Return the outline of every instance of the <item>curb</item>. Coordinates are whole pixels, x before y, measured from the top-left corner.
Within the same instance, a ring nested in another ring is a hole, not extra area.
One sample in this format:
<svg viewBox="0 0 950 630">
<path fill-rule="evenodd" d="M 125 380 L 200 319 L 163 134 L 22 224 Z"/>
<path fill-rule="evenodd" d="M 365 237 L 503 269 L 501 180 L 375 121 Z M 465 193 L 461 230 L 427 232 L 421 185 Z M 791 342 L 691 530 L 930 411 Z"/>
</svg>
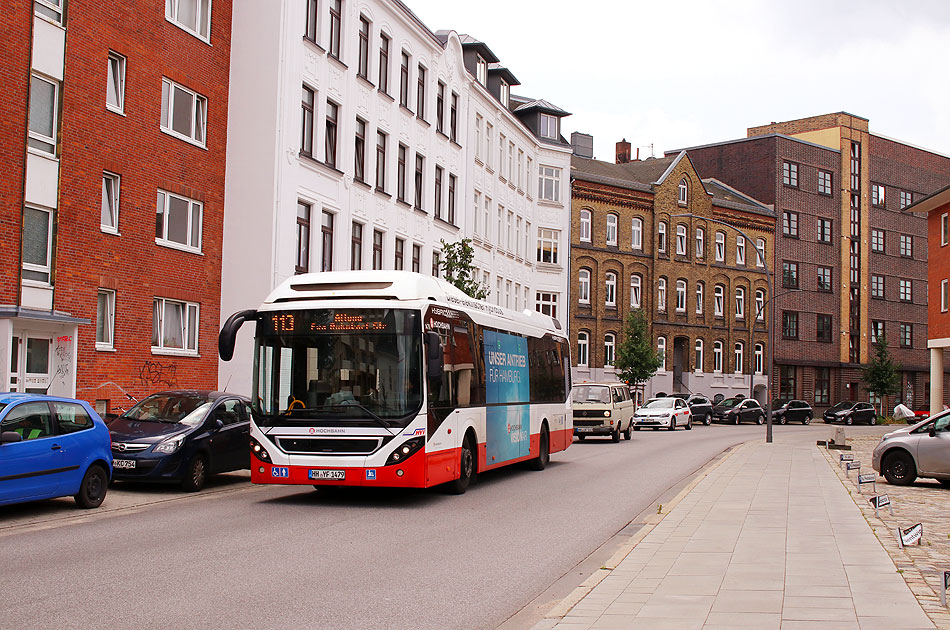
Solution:
<svg viewBox="0 0 950 630">
<path fill-rule="evenodd" d="M 706 464 L 698 471 L 690 482 L 668 503 L 662 506 L 662 512 L 650 515 L 644 519 L 642 527 L 606 562 L 602 568 L 596 571 L 545 614 L 544 619 L 533 627 L 537 630 L 551 627 L 551 621 L 563 618 L 617 567 L 652 530 L 708 475 L 742 449 L 748 446 L 753 441 L 749 441 L 728 448 L 721 452 L 716 460 Z"/>
<path fill-rule="evenodd" d="M 886 523 L 874 514 L 874 509 L 856 498 L 853 480 L 846 477 L 837 464 L 833 460 L 829 450 L 816 447 L 820 450 L 854 503 L 860 511 L 883 548 L 926 614 L 939 630 L 950 630 L 950 610 L 940 605 L 940 597 L 929 584 L 912 558 L 904 551 L 896 546 L 893 536 L 881 537 L 880 530 L 892 534 Z M 870 495 L 856 495 L 865 498 Z"/>
</svg>

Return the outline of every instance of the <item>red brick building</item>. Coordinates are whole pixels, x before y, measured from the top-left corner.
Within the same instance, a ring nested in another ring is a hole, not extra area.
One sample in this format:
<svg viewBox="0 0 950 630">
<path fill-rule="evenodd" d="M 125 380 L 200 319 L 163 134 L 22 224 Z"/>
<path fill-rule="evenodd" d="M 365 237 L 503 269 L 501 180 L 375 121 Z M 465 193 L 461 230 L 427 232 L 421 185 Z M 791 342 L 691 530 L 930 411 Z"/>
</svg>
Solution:
<svg viewBox="0 0 950 630">
<path fill-rule="evenodd" d="M 115 6 L 79 0 L 39 0 L 10 9 L 1 48 L 5 61 L 0 72 L 8 92 L 0 117 L 0 166 L 4 171 L 0 210 L 0 368 L 0 390 L 41 391 L 82 398 L 96 403 L 101 412 L 129 405 L 124 391 L 136 397 L 167 387 L 216 388 L 218 334 L 231 21 L 231 0 L 181 0 L 171 3 L 133 2 Z"/>
</svg>

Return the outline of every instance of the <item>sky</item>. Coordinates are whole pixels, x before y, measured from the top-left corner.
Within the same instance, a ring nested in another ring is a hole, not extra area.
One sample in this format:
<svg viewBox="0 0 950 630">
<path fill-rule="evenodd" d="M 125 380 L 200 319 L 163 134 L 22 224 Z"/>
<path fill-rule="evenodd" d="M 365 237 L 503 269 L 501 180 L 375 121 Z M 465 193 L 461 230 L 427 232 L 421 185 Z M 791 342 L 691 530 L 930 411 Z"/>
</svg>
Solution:
<svg viewBox="0 0 950 630">
<path fill-rule="evenodd" d="M 595 158 L 613 161 L 615 142 L 626 138 L 643 158 L 677 149 L 746 136 L 747 127 L 841 111 L 868 118 L 871 131 L 950 156 L 950 83 L 945 76 L 950 55 L 950 3 L 945 0 L 803 0 L 788 3 L 771 0 L 586 0 L 478 0 L 474 2 L 440 0 L 403 0 L 431 30 L 451 29 L 483 40 L 523 84 L 512 89 L 513 94 L 543 98 L 572 113 L 562 122 L 562 133 L 567 139 L 574 130 L 593 134 Z"/>
</svg>

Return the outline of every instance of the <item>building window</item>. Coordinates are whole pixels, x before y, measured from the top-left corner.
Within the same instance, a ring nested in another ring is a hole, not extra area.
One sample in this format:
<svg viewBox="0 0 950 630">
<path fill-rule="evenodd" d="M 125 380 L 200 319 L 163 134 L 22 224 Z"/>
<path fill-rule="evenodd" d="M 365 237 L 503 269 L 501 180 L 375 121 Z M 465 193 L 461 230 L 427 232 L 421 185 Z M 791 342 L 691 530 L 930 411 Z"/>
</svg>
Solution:
<svg viewBox="0 0 950 630">
<path fill-rule="evenodd" d="M 948 300 L 948 280 L 944 278 L 941 282 L 940 296 L 941 306 L 941 311 L 945 313 L 948 309 L 948 303 L 950 303 L 950 300 Z"/>
<path fill-rule="evenodd" d="M 318 0 L 306 0 L 305 30 L 304 37 L 312 42 L 316 43 L 318 31 Z"/>
<path fill-rule="evenodd" d="M 420 63 L 417 68 L 417 90 L 416 113 L 419 119 L 425 120 L 425 107 L 426 99 L 425 95 L 426 81 L 426 68 Z"/>
<path fill-rule="evenodd" d="M 870 342 L 872 344 L 877 344 L 879 340 L 883 338 L 885 334 L 885 323 L 882 321 L 871 321 Z"/>
<path fill-rule="evenodd" d="M 458 123 L 458 95 L 454 91 L 451 95 L 450 114 L 450 140 L 453 142 L 457 142 Z"/>
<path fill-rule="evenodd" d="M 661 364 L 657 371 L 663 372 L 666 371 L 666 338 L 661 336 L 657 340 L 657 350 Z"/>
<path fill-rule="evenodd" d="M 642 278 L 639 274 L 632 274 L 630 281 L 630 306 L 633 308 L 641 308 L 641 300 Z"/>
<path fill-rule="evenodd" d="M 617 232 L 618 234 L 617 225 L 618 217 L 614 214 L 608 214 L 606 218 L 606 244 L 610 246 L 617 246 Z"/>
<path fill-rule="evenodd" d="M 911 235 L 901 234 L 900 237 L 900 255 L 907 257 L 913 257 L 913 238 Z"/>
<path fill-rule="evenodd" d="M 723 285 L 716 285 L 714 288 L 714 317 L 724 317 L 724 289 Z"/>
<path fill-rule="evenodd" d="M 378 78 L 378 90 L 383 93 L 388 93 L 389 62 L 390 37 L 382 33 L 380 35 L 379 61 Z"/>
<path fill-rule="evenodd" d="M 871 184 L 871 201 L 872 205 L 881 207 L 885 206 L 885 186 L 877 184 Z"/>
<path fill-rule="evenodd" d="M 394 248 L 394 270 L 404 270 L 405 243 L 405 240 L 400 238 L 396 238 Z"/>
<path fill-rule="evenodd" d="M 736 265 L 745 265 L 745 239 L 740 234 L 736 241 Z"/>
<path fill-rule="evenodd" d="M 383 232 L 374 229 L 373 238 L 373 244 L 372 267 L 375 270 L 379 270 L 383 269 Z"/>
<path fill-rule="evenodd" d="M 824 243 L 832 243 L 832 220 L 819 218 L 818 221 L 818 241 Z"/>
<path fill-rule="evenodd" d="M 33 4 L 35 13 L 49 18 L 58 24 L 62 24 L 63 8 L 63 4 L 66 0 L 36 0 Z"/>
<path fill-rule="evenodd" d="M 632 220 L 631 226 L 632 228 L 632 250 L 642 250 L 643 236 L 643 222 L 641 218 L 635 216 Z"/>
<path fill-rule="evenodd" d="M 506 136 L 499 132 L 498 153 L 497 171 L 500 178 L 504 179 L 505 173 L 504 164 L 505 166 L 505 148 L 507 145 Z M 543 171 L 542 173 L 539 175 L 543 175 Z"/>
<path fill-rule="evenodd" d="M 338 59 L 340 58 L 341 42 L 342 0 L 330 0 L 329 9 L 329 18 L 330 22 L 329 33 L 329 43 L 328 54 Z"/>
<path fill-rule="evenodd" d="M 885 249 L 885 234 L 884 230 L 871 228 L 871 237 L 870 246 L 872 251 L 884 253 Z"/>
<path fill-rule="evenodd" d="M 362 269 L 362 239 L 363 225 L 357 222 L 352 222 L 351 241 L 351 270 L 358 270 Z"/>
<path fill-rule="evenodd" d="M 423 210 L 423 199 L 424 171 L 425 157 L 419 154 L 416 154 L 415 163 L 415 177 L 414 181 L 415 185 L 414 192 L 414 207 L 419 210 Z"/>
<path fill-rule="evenodd" d="M 325 163 L 332 168 L 335 168 L 337 164 L 337 141 L 338 105 L 328 101 L 327 106 L 325 138 Z"/>
<path fill-rule="evenodd" d="M 667 225 L 664 221 L 657 224 L 657 248 L 658 252 L 662 253 L 666 253 L 667 249 Z"/>
<path fill-rule="evenodd" d="M 542 292 L 538 291 L 536 298 L 536 310 L 541 313 L 549 316 L 553 318 L 557 318 L 558 293 Z"/>
<path fill-rule="evenodd" d="M 832 268 L 830 267 L 818 266 L 817 271 L 817 288 L 821 291 L 832 291 Z"/>
<path fill-rule="evenodd" d="M 481 85 L 486 86 L 487 84 L 487 70 L 488 66 L 486 60 L 480 55 L 476 53 L 476 79 Z"/>
<path fill-rule="evenodd" d="M 441 263 L 440 252 L 436 251 L 433 251 L 432 256 L 432 262 L 431 275 L 436 278 L 440 277 Z"/>
<path fill-rule="evenodd" d="M 762 343 L 757 343 L 754 347 L 754 368 L 755 374 L 759 375 L 763 374 L 764 362 L 764 347 Z"/>
<path fill-rule="evenodd" d="M 490 220 L 492 201 L 490 197 L 486 196 L 484 201 L 483 212 L 483 224 L 484 236 L 486 240 L 490 239 Z"/>
<path fill-rule="evenodd" d="M 696 229 L 696 259 L 704 259 L 705 255 L 705 232 L 703 228 L 700 227 Z"/>
<path fill-rule="evenodd" d="M 295 269 L 296 273 L 304 273 L 309 272 L 310 247 L 311 205 L 298 200 L 297 209 L 296 238 L 296 256 Z"/>
<path fill-rule="evenodd" d="M 677 280 L 676 287 L 676 312 L 685 314 L 686 306 L 687 284 L 685 280 Z"/>
<path fill-rule="evenodd" d="M 33 74 L 31 81 L 29 113 L 29 132 L 28 147 L 53 155 L 56 155 L 57 139 L 57 114 L 59 110 L 58 100 L 59 94 L 59 83 L 38 76 Z"/>
<path fill-rule="evenodd" d="M 610 307 L 616 307 L 616 298 L 617 278 L 616 274 L 612 272 L 608 272 L 605 276 L 605 306 Z"/>
<path fill-rule="evenodd" d="M 688 182 L 684 177 L 680 182 L 678 186 L 678 203 L 681 205 L 686 205 L 688 198 Z"/>
<path fill-rule="evenodd" d="M 202 224 L 202 213 L 203 207 L 200 202 L 167 192 L 159 190 L 157 194 L 156 235 L 156 242 L 163 245 L 199 252 L 201 248 Z"/>
<path fill-rule="evenodd" d="M 476 114 L 475 119 L 475 158 L 479 161 L 484 161 L 483 150 L 482 132 L 483 124 L 483 118 L 480 114 Z"/>
<path fill-rule="evenodd" d="M 605 336 L 605 343 L 604 347 L 605 351 L 605 361 L 604 363 L 605 367 L 613 367 L 615 360 L 615 335 L 611 333 L 607 333 Z"/>
<path fill-rule="evenodd" d="M 830 368 L 815 368 L 815 381 L 814 400 L 816 404 L 830 404 Z"/>
<path fill-rule="evenodd" d="M 324 210 L 322 213 L 322 225 L 321 229 L 322 237 L 321 271 L 332 271 L 333 267 L 332 263 L 333 257 L 333 239 L 334 215 L 330 212 Z"/>
<path fill-rule="evenodd" d="M 400 78 L 399 102 L 402 107 L 408 108 L 409 103 L 408 99 L 409 89 L 409 72 L 410 56 L 404 49 L 401 53 Z"/>
<path fill-rule="evenodd" d="M 558 128 L 559 120 L 556 116 L 542 113 L 540 115 L 540 124 L 539 128 L 541 137 L 555 140 L 559 139 L 559 132 Z"/>
<path fill-rule="evenodd" d="M 941 227 L 941 246 L 946 246 L 948 243 L 948 233 L 950 233 L 950 219 L 950 214 L 946 213 L 941 215 L 940 223 Z"/>
<path fill-rule="evenodd" d="M 592 218 L 590 210 L 581 210 L 580 215 L 580 225 L 579 240 L 583 242 L 591 242 L 591 226 Z"/>
<path fill-rule="evenodd" d="M 702 374 L 704 366 L 704 344 L 702 339 L 696 339 L 694 349 L 695 349 L 694 362 L 694 371 Z"/>
<path fill-rule="evenodd" d="M 165 350 L 180 351 L 191 354 L 196 354 L 198 347 L 198 327 L 199 305 L 194 303 L 176 301 L 162 298 L 154 298 L 153 303 L 153 313 L 152 350 Z"/>
<path fill-rule="evenodd" d="M 538 242 L 537 261 L 547 263 L 558 264 L 558 251 L 559 231 L 550 229 L 539 228 Z"/>
<path fill-rule="evenodd" d="M 798 164 L 789 162 L 783 162 L 783 184 L 788 186 L 797 187 L 798 185 Z"/>
<path fill-rule="evenodd" d="M 696 285 L 696 307 L 695 311 L 697 315 L 702 315 L 704 308 L 704 283 L 698 282 Z"/>
<path fill-rule="evenodd" d="M 798 229 L 798 213 L 789 211 L 783 211 L 783 235 L 791 237 L 798 238 L 799 234 Z"/>
<path fill-rule="evenodd" d="M 387 141 L 387 134 L 378 130 L 377 135 L 376 162 L 376 189 L 384 193 L 386 189 L 386 163 Z"/>
<path fill-rule="evenodd" d="M 900 210 L 912 204 L 913 200 L 913 194 L 908 191 L 899 191 L 899 204 Z"/>
<path fill-rule="evenodd" d="M 724 232 L 718 231 L 715 236 L 715 262 L 725 262 L 725 245 L 726 237 Z"/>
<path fill-rule="evenodd" d="M 788 311 L 783 311 L 782 328 L 782 334 L 784 338 L 791 339 L 798 339 L 798 312 Z"/>
<path fill-rule="evenodd" d="M 370 27 L 370 21 L 364 16 L 360 15 L 359 40 L 358 56 L 357 75 L 363 78 L 368 78 L 368 64 Z"/>
<path fill-rule="evenodd" d="M 165 16 L 169 21 L 206 41 L 209 39 L 209 30 L 211 15 L 211 0 L 166 0 Z"/>
<path fill-rule="evenodd" d="M 107 97 L 106 104 L 107 108 L 118 113 L 122 113 L 124 109 L 124 94 L 126 67 L 126 58 L 114 52 L 110 51 L 108 55 L 107 68 Z"/>
<path fill-rule="evenodd" d="M 681 224 L 677 225 L 676 242 L 676 255 L 681 256 L 687 256 L 687 227 Z"/>
<path fill-rule="evenodd" d="M 398 148 L 397 165 L 397 201 L 406 202 L 407 153 L 408 149 L 405 145 L 399 144 Z"/>
<path fill-rule="evenodd" d="M 115 302 L 115 291 L 99 288 L 97 295 L 96 344 L 95 346 L 97 350 L 110 350 L 114 348 L 114 324 Z"/>
<path fill-rule="evenodd" d="M 899 299 L 904 302 L 912 302 L 913 298 L 912 293 L 912 281 L 908 279 L 899 279 Z"/>
<path fill-rule="evenodd" d="M 757 289 L 755 295 L 755 304 L 756 312 L 755 319 L 759 321 L 763 321 L 765 317 L 765 291 L 761 289 Z"/>
<path fill-rule="evenodd" d="M 820 342 L 831 342 L 833 338 L 832 331 L 832 316 L 827 314 L 818 314 L 816 322 L 816 339 Z"/>
<path fill-rule="evenodd" d="M 413 244 L 412 250 L 411 269 L 412 272 L 419 273 L 421 269 L 421 245 L 417 244 Z"/>
<path fill-rule="evenodd" d="M 437 133 L 442 133 L 444 136 L 444 111 L 445 93 L 446 85 L 440 81 L 437 84 L 436 113 L 436 129 Z"/>
<path fill-rule="evenodd" d="M 736 287 L 735 292 L 735 315 L 736 319 L 744 319 L 744 311 L 745 293 L 743 287 Z"/>
<path fill-rule="evenodd" d="M 764 239 L 756 239 L 756 266 L 761 268 L 765 266 L 765 254 L 766 244 Z"/>
<path fill-rule="evenodd" d="M 780 369 L 779 397 L 785 399 L 792 399 L 796 398 L 796 368 L 793 366 L 781 366 Z"/>
<path fill-rule="evenodd" d="M 509 107 L 510 97 L 510 86 L 507 81 L 501 78 L 499 88 L 499 93 L 500 103 L 507 108 Z"/>
<path fill-rule="evenodd" d="M 301 105 L 302 109 L 300 154 L 312 157 L 313 145 L 314 106 L 315 96 L 314 91 L 304 85 L 302 88 L 302 100 Z"/>
<path fill-rule="evenodd" d="M 443 177 L 443 169 L 441 166 L 435 165 L 434 188 L 434 201 L 433 210 L 435 218 L 442 219 L 442 199 Z"/>
<path fill-rule="evenodd" d="M 161 130 L 184 140 L 205 146 L 206 133 L 207 99 L 192 91 L 163 77 L 162 81 Z"/>
<path fill-rule="evenodd" d="M 450 173 L 449 175 L 447 204 L 448 208 L 448 222 L 454 226 L 456 223 L 456 218 L 455 214 L 456 206 L 456 187 L 457 179 L 455 175 Z"/>
<path fill-rule="evenodd" d="M 587 332 L 582 331 L 578 333 L 578 352 L 577 354 L 579 367 L 587 367 L 589 363 L 589 336 Z"/>
<path fill-rule="evenodd" d="M 365 164 L 366 122 L 358 118 L 356 120 L 356 130 L 354 144 L 354 179 L 360 182 L 365 182 Z"/>
<path fill-rule="evenodd" d="M 798 288 L 799 284 L 798 279 L 798 264 L 794 262 L 783 261 L 782 265 L 783 269 L 782 284 L 785 287 L 794 288 Z"/>
<path fill-rule="evenodd" d="M 715 341 L 713 347 L 713 373 L 721 373 L 723 368 L 723 343 L 720 341 Z"/>
<path fill-rule="evenodd" d="M 586 269 L 579 270 L 578 278 L 579 286 L 578 299 L 579 303 L 586 304 L 590 304 L 590 271 Z"/>
<path fill-rule="evenodd" d="M 743 370 L 744 358 L 744 346 L 742 342 L 736 342 L 734 345 L 734 373 L 741 374 Z"/>
<path fill-rule="evenodd" d="M 871 297 L 883 299 L 885 293 L 884 276 L 880 275 L 871 275 Z"/>
<path fill-rule="evenodd" d="M 906 323 L 900 323 L 900 346 L 906 348 L 911 348 L 913 345 L 912 324 Z"/>
<path fill-rule="evenodd" d="M 818 182 L 817 189 L 819 194 L 828 195 L 832 195 L 832 173 L 827 171 L 818 170 Z"/>
<path fill-rule="evenodd" d="M 662 277 L 658 279 L 657 292 L 657 310 L 664 312 L 666 311 L 666 278 Z"/>
<path fill-rule="evenodd" d="M 103 232 L 118 234 L 118 220 L 121 179 L 119 175 L 103 171 L 102 190 L 101 215 L 101 228 Z"/>
<path fill-rule="evenodd" d="M 561 169 L 541 165 L 539 168 L 539 199 L 549 201 L 556 202 L 560 202 L 560 175 Z"/>
</svg>

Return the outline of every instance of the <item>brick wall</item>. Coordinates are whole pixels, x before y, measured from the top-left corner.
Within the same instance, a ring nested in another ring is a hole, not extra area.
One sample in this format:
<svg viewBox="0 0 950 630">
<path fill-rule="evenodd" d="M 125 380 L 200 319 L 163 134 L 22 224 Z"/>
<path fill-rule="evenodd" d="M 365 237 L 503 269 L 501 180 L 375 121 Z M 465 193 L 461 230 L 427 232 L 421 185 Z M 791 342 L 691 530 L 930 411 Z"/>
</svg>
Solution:
<svg viewBox="0 0 950 630">
<path fill-rule="evenodd" d="M 945 246 L 941 244 L 941 216 L 945 213 L 950 213 L 950 203 L 930 212 L 927 216 L 929 251 L 929 288 L 927 298 L 927 304 L 928 338 L 937 339 L 950 338 L 950 312 L 941 312 L 941 280 L 950 279 L 950 245 Z"/>
</svg>

